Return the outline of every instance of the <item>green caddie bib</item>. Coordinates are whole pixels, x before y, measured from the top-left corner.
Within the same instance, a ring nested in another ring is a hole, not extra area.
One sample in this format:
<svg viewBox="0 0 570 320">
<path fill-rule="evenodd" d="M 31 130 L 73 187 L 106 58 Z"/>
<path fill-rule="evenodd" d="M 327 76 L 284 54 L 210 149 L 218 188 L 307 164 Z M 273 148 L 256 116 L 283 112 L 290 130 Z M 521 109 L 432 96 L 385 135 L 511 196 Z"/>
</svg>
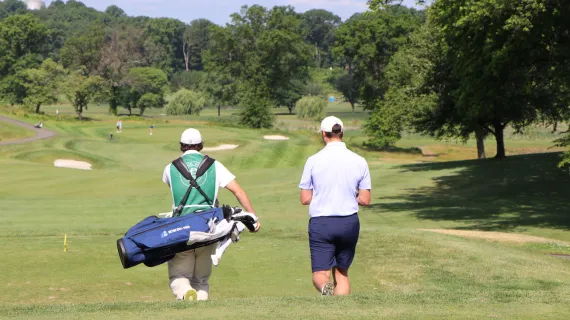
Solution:
<svg viewBox="0 0 570 320">
<path fill-rule="evenodd" d="M 178 206 L 182 200 L 190 185 L 188 180 L 178 171 L 174 165 L 170 165 L 170 180 L 172 196 L 174 201 L 174 207 Z M 201 195 L 199 191 L 193 188 L 190 193 L 181 215 L 183 215 L 211 209 L 213 206 Z M 215 201 L 216 186 L 216 174 L 215 163 L 199 178 L 196 181 L 197 183 L 208 197 L 213 201 Z M 205 156 L 198 153 L 192 153 L 181 156 L 182 158 L 192 176 L 196 178 L 196 173 L 199 165 Z"/>
</svg>

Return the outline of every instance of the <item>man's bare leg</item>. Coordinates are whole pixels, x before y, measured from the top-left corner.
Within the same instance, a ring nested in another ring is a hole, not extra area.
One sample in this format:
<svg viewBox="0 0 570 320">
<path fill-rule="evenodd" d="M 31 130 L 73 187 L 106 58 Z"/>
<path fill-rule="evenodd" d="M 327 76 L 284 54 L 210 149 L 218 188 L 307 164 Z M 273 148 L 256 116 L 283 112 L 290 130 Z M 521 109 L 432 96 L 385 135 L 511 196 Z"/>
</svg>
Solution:
<svg viewBox="0 0 570 320">
<path fill-rule="evenodd" d="M 337 295 L 348 295 L 350 292 L 350 282 L 348 276 L 348 270 L 338 269 L 340 268 L 334 268 L 334 275 L 333 275 L 335 283 L 335 290 L 334 294 Z"/>
<path fill-rule="evenodd" d="M 335 287 L 336 287 L 338 283 L 337 284 L 336 273 L 337 272 L 336 269 L 338 268 L 334 267 L 333 266 L 332 273 L 332 277 L 334 282 L 333 283 Z"/>
<path fill-rule="evenodd" d="M 313 283 L 316 289 L 321 293 L 322 289 L 325 285 L 326 284 L 330 282 L 331 270 L 326 270 L 328 271 L 318 271 L 313 273 L 313 278 L 312 276 Z"/>
</svg>

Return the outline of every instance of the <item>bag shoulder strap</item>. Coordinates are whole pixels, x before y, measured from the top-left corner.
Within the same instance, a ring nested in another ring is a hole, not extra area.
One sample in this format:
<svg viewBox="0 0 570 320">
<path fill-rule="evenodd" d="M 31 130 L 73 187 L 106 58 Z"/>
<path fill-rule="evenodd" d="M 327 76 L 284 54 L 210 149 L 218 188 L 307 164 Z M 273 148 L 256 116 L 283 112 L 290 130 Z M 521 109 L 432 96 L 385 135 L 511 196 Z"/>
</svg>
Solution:
<svg viewBox="0 0 570 320">
<path fill-rule="evenodd" d="M 173 161 L 172 163 L 177 169 L 186 179 L 190 180 L 194 180 L 199 178 L 214 164 L 216 160 L 206 155 L 200 163 L 197 170 L 196 174 L 196 178 L 193 178 L 191 174 L 188 170 L 182 158 L 181 157 Z"/>
<path fill-rule="evenodd" d="M 188 180 L 190 185 L 183 198 L 178 206 L 174 212 L 173 216 L 177 216 L 180 215 L 188 198 L 192 188 L 197 189 L 210 205 L 213 205 L 213 201 L 209 198 L 197 183 L 188 170 L 182 158 L 181 157 L 171 162 L 181 174 Z M 215 159 L 211 158 L 206 155 L 201 162 L 198 167 L 196 175 L 196 179 L 200 178 L 215 162 Z"/>
</svg>

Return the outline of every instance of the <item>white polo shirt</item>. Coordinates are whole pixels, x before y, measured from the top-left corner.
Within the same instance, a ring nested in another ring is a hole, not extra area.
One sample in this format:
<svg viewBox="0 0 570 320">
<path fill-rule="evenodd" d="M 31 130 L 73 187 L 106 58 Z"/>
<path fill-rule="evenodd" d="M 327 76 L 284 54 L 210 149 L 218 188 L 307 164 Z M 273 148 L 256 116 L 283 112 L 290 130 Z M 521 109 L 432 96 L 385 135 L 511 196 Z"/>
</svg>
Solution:
<svg viewBox="0 0 570 320">
<path fill-rule="evenodd" d="M 216 173 L 216 184 L 215 197 L 211 200 L 215 202 L 218 197 L 218 191 L 220 187 L 224 188 L 231 182 L 237 178 L 222 164 L 217 160 L 214 162 Z M 170 187 L 171 176 L 170 175 L 171 163 L 165 167 L 162 180 L 166 184 Z M 185 151 L 184 155 L 195 153 L 200 153 L 194 150 Z M 175 207 L 174 202 L 173 204 L 173 210 Z"/>
<path fill-rule="evenodd" d="M 327 146 L 307 160 L 304 169 L 300 183 L 299 188 L 306 190 L 313 190 L 313 197 L 309 209 L 310 217 L 329 216 L 347 216 L 358 212 L 359 208 L 356 196 L 358 190 L 371 190 L 371 182 L 368 164 L 364 158 L 347 149 L 345 143 L 341 142 L 330 142 Z"/>
</svg>

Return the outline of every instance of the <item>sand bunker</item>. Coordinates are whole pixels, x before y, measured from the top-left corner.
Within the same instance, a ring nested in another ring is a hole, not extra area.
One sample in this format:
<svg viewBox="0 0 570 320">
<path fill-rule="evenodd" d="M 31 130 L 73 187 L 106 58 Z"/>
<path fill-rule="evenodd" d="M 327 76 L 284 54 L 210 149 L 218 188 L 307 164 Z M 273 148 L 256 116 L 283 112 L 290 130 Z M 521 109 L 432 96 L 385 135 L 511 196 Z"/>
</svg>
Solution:
<svg viewBox="0 0 570 320">
<path fill-rule="evenodd" d="M 240 145 L 224 144 L 216 147 L 205 148 L 202 150 L 207 151 L 218 151 L 231 150 L 236 148 Z"/>
<path fill-rule="evenodd" d="M 289 138 L 284 136 L 278 135 L 268 135 L 263 137 L 265 138 L 263 139 L 270 140 L 289 140 Z"/>
<path fill-rule="evenodd" d="M 91 164 L 87 162 L 71 160 L 63 159 L 57 159 L 54 163 L 54 167 L 68 168 L 84 170 L 92 170 L 92 166 Z"/>
<path fill-rule="evenodd" d="M 551 239 L 533 236 L 518 234 L 507 233 L 497 232 L 473 231 L 455 230 L 433 229 L 417 229 L 421 231 L 426 231 L 459 236 L 468 238 L 472 238 L 485 239 L 491 241 L 505 242 L 524 243 L 554 243 L 564 245 L 570 245 L 570 244 L 562 241 Z"/>
</svg>

